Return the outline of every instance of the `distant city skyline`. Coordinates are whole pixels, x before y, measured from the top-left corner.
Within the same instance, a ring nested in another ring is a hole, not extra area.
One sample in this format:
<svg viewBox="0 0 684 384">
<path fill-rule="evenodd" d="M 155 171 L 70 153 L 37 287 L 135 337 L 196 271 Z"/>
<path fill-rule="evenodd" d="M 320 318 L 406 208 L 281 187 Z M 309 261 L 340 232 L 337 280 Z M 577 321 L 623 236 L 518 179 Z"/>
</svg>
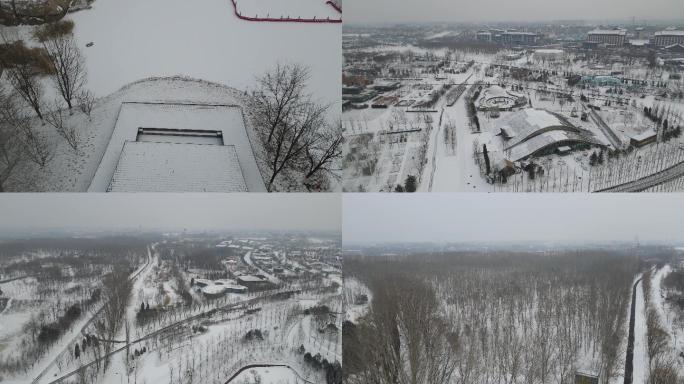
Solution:
<svg viewBox="0 0 684 384">
<path fill-rule="evenodd" d="M 653 20 L 684 21 L 684 8 L 679 0 L 653 0 L 648 2 L 633 0 L 572 0 L 518 0 L 514 1 L 498 0 L 481 0 L 476 2 L 461 0 L 425 0 L 416 2 L 405 0 L 351 0 L 345 2 L 344 17 L 346 24 L 357 24 L 455 22 L 531 22 L 565 20 L 610 21 Z"/>
</svg>

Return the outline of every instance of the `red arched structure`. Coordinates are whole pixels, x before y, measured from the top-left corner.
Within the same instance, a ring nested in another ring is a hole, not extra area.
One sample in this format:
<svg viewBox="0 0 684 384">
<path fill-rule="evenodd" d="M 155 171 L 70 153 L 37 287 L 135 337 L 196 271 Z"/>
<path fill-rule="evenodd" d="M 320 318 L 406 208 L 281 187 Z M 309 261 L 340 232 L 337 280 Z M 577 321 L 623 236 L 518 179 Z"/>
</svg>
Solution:
<svg viewBox="0 0 684 384">
<path fill-rule="evenodd" d="M 312 18 L 300 18 L 282 17 L 278 18 L 264 17 L 255 17 L 245 16 L 240 13 L 237 6 L 237 0 L 231 0 L 234 10 L 235 16 L 243 20 L 257 22 L 274 22 L 283 23 L 281 22 L 290 23 L 341 23 L 343 19 L 330 19 L 329 17 L 324 19 Z M 325 3 L 332 7 L 341 14 L 342 12 L 341 8 L 330 0 Z"/>
</svg>

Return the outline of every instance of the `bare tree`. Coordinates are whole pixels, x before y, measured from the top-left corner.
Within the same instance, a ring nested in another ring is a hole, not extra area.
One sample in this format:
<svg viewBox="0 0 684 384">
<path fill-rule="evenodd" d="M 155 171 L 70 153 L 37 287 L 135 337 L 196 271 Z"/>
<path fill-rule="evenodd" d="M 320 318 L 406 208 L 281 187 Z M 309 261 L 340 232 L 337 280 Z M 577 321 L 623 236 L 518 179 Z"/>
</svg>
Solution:
<svg viewBox="0 0 684 384">
<path fill-rule="evenodd" d="M 341 121 L 335 125 L 326 127 L 317 132 L 313 141 L 306 149 L 306 158 L 308 165 L 305 177 L 305 185 L 310 189 L 316 189 L 316 183 L 321 183 L 320 179 L 315 181 L 317 175 L 336 177 L 332 168 L 337 160 L 341 159 L 342 151 L 341 146 L 343 139 Z"/>
<path fill-rule="evenodd" d="M 63 137 L 74 151 L 78 151 L 80 139 L 80 136 L 76 128 L 67 122 L 63 111 L 57 107 L 45 117 L 45 121 L 56 130 L 59 135 Z"/>
<path fill-rule="evenodd" d="M 80 110 L 90 119 L 95 102 L 95 98 L 91 92 L 87 90 L 83 90 L 77 97 Z"/>
<path fill-rule="evenodd" d="M 48 62 L 47 55 L 42 49 L 26 47 L 22 41 L 16 41 L 11 43 L 5 42 L 0 51 L 0 67 L 3 67 L 9 82 L 16 91 L 36 113 L 39 118 L 43 120 L 42 106 L 42 96 L 44 92 L 43 86 L 39 77 L 50 73 L 50 67 Z"/>
<path fill-rule="evenodd" d="M 285 122 L 276 126 L 271 135 L 271 140 L 264 143 L 266 154 L 266 163 L 268 164 L 270 173 L 267 186 L 269 191 L 274 191 L 276 179 L 283 171 L 300 171 L 304 166 L 306 152 L 316 141 L 316 134 L 319 128 L 325 124 L 324 115 L 328 107 L 312 103 L 307 103 L 299 108 L 297 115 L 291 117 Z"/>
<path fill-rule="evenodd" d="M 304 91 L 309 77 L 308 68 L 300 65 L 278 65 L 274 70 L 257 79 L 259 87 L 253 94 L 251 100 L 254 105 L 258 132 L 264 151 L 264 162 L 269 170 L 267 188 L 270 192 L 276 189 L 277 179 L 282 186 L 291 183 L 296 187 L 305 184 L 309 189 L 321 188 L 326 182 L 324 175 L 330 173 L 330 165 L 340 156 L 341 128 L 330 127 L 324 119 L 329 106 L 312 101 L 311 96 Z"/>
<path fill-rule="evenodd" d="M 309 68 L 298 64 L 290 65 L 284 65 L 278 64 L 274 70 L 257 79 L 258 89 L 252 96 L 252 101 L 258 113 L 257 122 L 266 132 L 265 143 L 271 143 L 277 127 L 286 123 L 302 106 L 308 97 L 304 90 L 309 77 Z"/>
<path fill-rule="evenodd" d="M 11 117 L 7 115 L 13 112 L 13 103 L 10 97 L 4 93 L 0 88 L 0 181 L 0 192 L 5 191 L 3 186 L 10 177 L 17 167 L 25 158 L 22 143 L 20 132 L 12 125 Z"/>
<path fill-rule="evenodd" d="M 72 33 L 74 25 L 73 21 L 69 20 L 63 20 L 48 24 L 41 27 L 37 28 L 34 34 L 34 38 L 41 43 L 46 52 L 47 52 L 52 71 L 52 78 L 57 89 L 71 111 L 73 105 L 73 100 L 79 95 L 85 84 L 87 76 L 85 61 L 80 50 L 76 44 Z"/>
</svg>

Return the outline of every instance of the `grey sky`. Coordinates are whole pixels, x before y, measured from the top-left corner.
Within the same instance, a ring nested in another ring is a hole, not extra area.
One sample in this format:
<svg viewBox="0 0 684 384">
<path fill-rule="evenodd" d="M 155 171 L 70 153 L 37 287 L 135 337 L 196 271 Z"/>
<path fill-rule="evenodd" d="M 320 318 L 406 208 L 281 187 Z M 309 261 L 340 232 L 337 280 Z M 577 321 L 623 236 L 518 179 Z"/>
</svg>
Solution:
<svg viewBox="0 0 684 384">
<path fill-rule="evenodd" d="M 681 0 L 512 0 L 345 0 L 344 5 L 344 13 L 345 23 L 376 23 L 452 21 L 464 22 L 475 21 L 519 21 L 599 19 L 630 19 L 634 16 L 637 20 L 650 19 L 684 19 L 684 5 Z"/>
<path fill-rule="evenodd" d="M 348 243 L 404 242 L 485 242 L 490 241 L 521 242 L 630 241 L 638 234 L 640 241 L 684 241 L 684 228 L 681 223 L 684 210 L 684 194 L 630 194 L 608 195 L 562 194 L 433 194 L 345 194 L 343 198 L 343 242 Z"/>
<path fill-rule="evenodd" d="M 170 229 L 209 230 L 251 230 L 255 229 L 278 230 L 310 230 L 339 231 L 341 224 L 341 200 L 338 194 L 145 194 L 54 194 L 3 194 L 0 198 L 0 232 L 21 229 L 80 229 L 91 230 L 140 228 L 145 230 Z"/>
</svg>

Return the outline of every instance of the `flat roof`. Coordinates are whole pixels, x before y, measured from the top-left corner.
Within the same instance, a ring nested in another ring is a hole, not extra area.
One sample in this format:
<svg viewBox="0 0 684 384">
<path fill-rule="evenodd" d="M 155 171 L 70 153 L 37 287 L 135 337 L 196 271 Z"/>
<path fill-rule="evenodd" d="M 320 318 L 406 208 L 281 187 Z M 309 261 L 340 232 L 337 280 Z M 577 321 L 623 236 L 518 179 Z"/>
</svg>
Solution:
<svg viewBox="0 0 684 384">
<path fill-rule="evenodd" d="M 661 31 L 655 32 L 655 36 L 684 36 L 684 30 L 663 30 L 665 31 Z"/>
<path fill-rule="evenodd" d="M 626 30 L 622 30 L 618 29 L 614 30 L 607 30 L 598 29 L 590 31 L 586 34 L 591 35 L 626 35 Z"/>
<path fill-rule="evenodd" d="M 647 130 L 643 132 L 642 133 L 631 136 L 632 139 L 639 141 L 645 140 L 653 137 L 657 135 L 656 131 L 651 130 Z"/>
<path fill-rule="evenodd" d="M 230 146 L 195 144 L 140 142 L 126 141 L 107 191 L 112 192 L 244 192 L 248 191 L 242 172 L 236 151 L 234 146 Z"/>
<path fill-rule="evenodd" d="M 258 192 L 266 190 L 261 174 L 258 168 L 243 116 L 241 107 L 235 105 L 199 104 L 176 102 L 157 103 L 153 102 L 123 102 L 121 106 L 107 146 L 102 156 L 100 163 L 88 189 L 89 192 L 105 192 L 110 185 L 123 153 L 124 146 L 127 142 L 144 141 L 160 142 L 164 141 L 185 142 L 189 144 L 202 144 L 196 141 L 199 137 L 169 140 L 165 137 L 139 136 L 139 129 L 152 128 L 158 131 L 180 130 L 186 134 L 192 131 L 203 133 L 210 131 L 220 134 L 224 145 L 233 147 L 239 161 L 247 191 Z M 223 145 L 203 145 L 202 148 L 219 147 Z M 207 155 L 208 160 L 215 155 Z M 171 163 L 177 160 L 168 159 Z"/>
</svg>

